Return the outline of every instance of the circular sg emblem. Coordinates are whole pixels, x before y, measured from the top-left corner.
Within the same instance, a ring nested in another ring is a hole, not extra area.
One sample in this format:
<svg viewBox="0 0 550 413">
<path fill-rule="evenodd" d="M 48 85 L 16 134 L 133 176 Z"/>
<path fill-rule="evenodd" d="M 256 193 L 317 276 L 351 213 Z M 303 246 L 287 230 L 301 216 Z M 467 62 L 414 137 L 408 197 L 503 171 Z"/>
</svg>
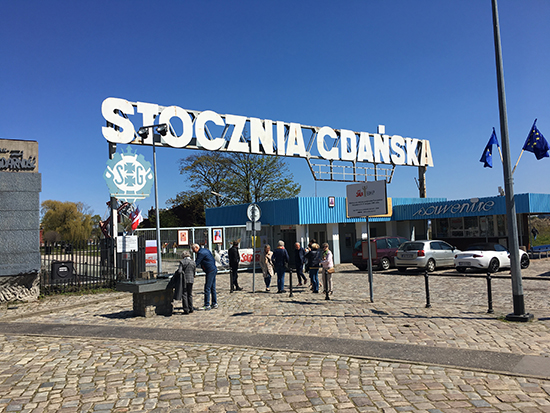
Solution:
<svg viewBox="0 0 550 413">
<path fill-rule="evenodd" d="M 107 167 L 103 175 L 109 189 L 111 196 L 115 197 L 120 200 L 131 203 L 144 199 L 150 195 L 153 182 L 153 174 L 150 163 L 146 161 L 143 155 L 138 155 L 132 151 L 130 147 L 128 146 L 125 154 L 116 153 L 113 158 L 107 161 Z"/>
</svg>

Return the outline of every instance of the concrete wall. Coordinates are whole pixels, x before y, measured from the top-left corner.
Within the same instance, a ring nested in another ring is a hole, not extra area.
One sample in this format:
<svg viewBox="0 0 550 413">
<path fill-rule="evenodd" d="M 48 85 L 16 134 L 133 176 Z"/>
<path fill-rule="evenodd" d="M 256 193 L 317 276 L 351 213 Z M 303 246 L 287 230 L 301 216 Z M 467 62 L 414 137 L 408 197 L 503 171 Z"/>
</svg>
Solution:
<svg viewBox="0 0 550 413">
<path fill-rule="evenodd" d="M 37 299 L 39 292 L 40 254 L 39 218 L 40 204 L 39 196 L 41 189 L 41 174 L 35 172 L 29 173 L 1 171 L 0 176 L 0 302 Z M 28 141 L 29 145 L 37 147 L 37 143 Z M 1 144 L 7 141 L 2 140 Z M 16 141 L 20 144 L 23 141 Z"/>
</svg>

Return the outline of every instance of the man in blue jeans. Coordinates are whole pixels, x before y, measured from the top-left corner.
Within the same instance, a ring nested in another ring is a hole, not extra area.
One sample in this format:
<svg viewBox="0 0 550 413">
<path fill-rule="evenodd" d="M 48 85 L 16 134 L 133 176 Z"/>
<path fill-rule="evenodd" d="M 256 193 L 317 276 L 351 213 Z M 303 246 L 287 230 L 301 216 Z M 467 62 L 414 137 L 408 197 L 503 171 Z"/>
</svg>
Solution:
<svg viewBox="0 0 550 413">
<path fill-rule="evenodd" d="M 202 248 L 197 244 L 193 244 L 192 249 L 196 254 L 196 266 L 202 268 L 205 273 L 204 300 L 204 306 L 199 310 L 208 310 L 218 308 L 216 290 L 216 281 L 217 269 L 213 255 L 208 249 Z M 212 300 L 212 306 L 210 306 L 210 296 Z"/>
<path fill-rule="evenodd" d="M 289 255 L 287 251 L 284 246 L 284 241 L 280 240 L 277 247 L 273 253 L 272 257 L 272 261 L 274 265 L 274 269 L 277 275 L 277 285 L 278 289 L 277 293 L 284 293 L 284 279 L 286 268 L 288 265 L 289 259 Z"/>
</svg>

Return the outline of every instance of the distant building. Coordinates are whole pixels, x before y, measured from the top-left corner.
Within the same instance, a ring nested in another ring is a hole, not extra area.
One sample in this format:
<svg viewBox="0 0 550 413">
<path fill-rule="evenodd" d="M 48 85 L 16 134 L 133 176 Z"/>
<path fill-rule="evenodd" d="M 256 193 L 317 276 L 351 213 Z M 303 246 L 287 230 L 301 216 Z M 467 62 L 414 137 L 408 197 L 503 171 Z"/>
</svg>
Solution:
<svg viewBox="0 0 550 413">
<path fill-rule="evenodd" d="M 444 198 L 389 198 L 389 215 L 369 218 L 371 237 L 389 235 L 410 238 L 414 232 L 416 239 L 439 239 L 461 248 L 477 241 L 498 242 L 507 246 L 507 230 L 505 196 L 456 200 L 448 200 Z M 362 218 L 348 218 L 346 214 L 346 199 L 342 197 L 300 197 L 259 203 L 262 212 L 261 225 L 270 227 L 269 243 L 282 239 L 288 246 L 297 241 L 306 246 L 310 239 L 316 239 L 319 243 L 328 242 L 333 252 L 336 263 L 351 262 L 353 249 L 356 242 L 367 237 L 366 219 Z M 530 230 L 528 220 L 529 215 L 550 214 L 550 194 L 535 194 L 527 193 L 515 195 L 519 240 L 519 245 L 528 248 Z M 248 220 L 246 210 L 248 205 L 238 205 L 206 209 L 206 225 L 211 226 L 244 225 Z"/>
</svg>

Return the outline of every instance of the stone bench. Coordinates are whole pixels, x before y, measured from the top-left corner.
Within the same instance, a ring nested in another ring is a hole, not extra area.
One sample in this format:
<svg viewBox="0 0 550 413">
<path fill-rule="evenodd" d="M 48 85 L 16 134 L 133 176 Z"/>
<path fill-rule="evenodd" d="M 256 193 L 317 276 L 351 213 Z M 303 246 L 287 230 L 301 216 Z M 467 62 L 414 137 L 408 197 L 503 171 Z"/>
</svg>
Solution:
<svg viewBox="0 0 550 413">
<path fill-rule="evenodd" d="M 173 312 L 173 296 L 174 292 L 172 288 L 168 286 L 170 279 L 165 278 L 149 280 L 123 281 L 116 283 L 116 291 L 129 292 L 133 294 L 133 311 L 136 316 L 151 317 L 155 315 L 160 315 L 171 316 Z"/>
</svg>

